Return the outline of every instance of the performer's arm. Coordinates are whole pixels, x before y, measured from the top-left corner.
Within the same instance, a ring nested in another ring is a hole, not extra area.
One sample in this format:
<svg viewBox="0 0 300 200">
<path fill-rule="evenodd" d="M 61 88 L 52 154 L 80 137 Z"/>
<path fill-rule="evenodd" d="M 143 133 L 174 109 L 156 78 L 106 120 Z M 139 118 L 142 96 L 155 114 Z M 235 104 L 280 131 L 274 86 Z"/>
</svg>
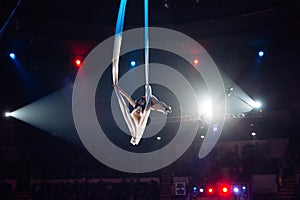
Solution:
<svg viewBox="0 0 300 200">
<path fill-rule="evenodd" d="M 133 107 L 137 106 L 136 105 L 136 102 L 123 90 L 117 85 L 114 85 L 116 88 L 120 93 L 121 94 L 124 96 L 131 105 Z"/>
</svg>

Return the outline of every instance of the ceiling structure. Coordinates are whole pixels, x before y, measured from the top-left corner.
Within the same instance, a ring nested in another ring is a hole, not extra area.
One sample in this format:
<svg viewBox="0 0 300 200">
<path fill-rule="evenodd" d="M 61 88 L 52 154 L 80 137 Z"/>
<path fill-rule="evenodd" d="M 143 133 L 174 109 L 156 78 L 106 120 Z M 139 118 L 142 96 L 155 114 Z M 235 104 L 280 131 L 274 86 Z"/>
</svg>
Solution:
<svg viewBox="0 0 300 200">
<path fill-rule="evenodd" d="M 167 1 L 159 0 L 150 0 L 149 21 L 150 26 L 162 27 L 177 30 L 190 36 L 199 42 L 210 54 L 217 66 L 221 69 L 252 97 L 256 97 L 265 101 L 266 109 L 273 110 L 287 108 L 300 103 L 300 95 L 298 87 L 300 86 L 299 66 L 300 38 L 300 1 L 268 0 L 263 1 L 253 0 L 242 1 L 232 0 L 171 0 Z M 77 70 L 74 66 L 72 60 L 76 57 L 85 57 L 95 46 L 114 34 L 114 27 L 116 22 L 119 0 L 87 0 L 83 1 L 59 0 L 23 0 L 6 26 L 0 41 L 0 49 L 1 99 L 0 106 L 1 110 L 12 110 L 23 106 L 63 87 L 73 81 Z M 125 23 L 125 30 L 143 26 L 143 1 L 137 0 L 128 0 Z M 3 28 L 17 4 L 18 0 L 2 0 L 0 4 L 0 23 Z M 14 52 L 27 73 L 32 77 L 31 89 L 25 88 L 26 77 L 20 77 L 13 63 L 9 57 L 9 52 Z M 257 55 L 258 50 L 265 50 L 265 55 L 261 63 L 257 64 Z"/>
</svg>

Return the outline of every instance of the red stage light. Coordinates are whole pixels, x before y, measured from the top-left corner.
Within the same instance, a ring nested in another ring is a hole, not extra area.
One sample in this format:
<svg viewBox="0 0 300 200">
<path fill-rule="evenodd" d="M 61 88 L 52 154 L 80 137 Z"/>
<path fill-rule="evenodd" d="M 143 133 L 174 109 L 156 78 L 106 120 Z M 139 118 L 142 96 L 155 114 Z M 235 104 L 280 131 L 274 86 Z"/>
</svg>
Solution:
<svg viewBox="0 0 300 200">
<path fill-rule="evenodd" d="M 222 190 L 223 193 L 227 193 L 228 192 L 228 188 L 227 187 L 223 187 Z"/>
<path fill-rule="evenodd" d="M 82 61 L 79 59 L 75 59 L 74 62 L 75 66 L 79 68 L 81 65 Z"/>
<path fill-rule="evenodd" d="M 208 192 L 211 193 L 213 193 L 213 188 L 208 188 Z"/>
<path fill-rule="evenodd" d="M 223 184 L 221 185 L 220 185 L 219 189 L 220 195 L 225 195 L 226 196 L 231 194 L 230 190 L 231 192 L 231 186 L 227 184 Z"/>
</svg>

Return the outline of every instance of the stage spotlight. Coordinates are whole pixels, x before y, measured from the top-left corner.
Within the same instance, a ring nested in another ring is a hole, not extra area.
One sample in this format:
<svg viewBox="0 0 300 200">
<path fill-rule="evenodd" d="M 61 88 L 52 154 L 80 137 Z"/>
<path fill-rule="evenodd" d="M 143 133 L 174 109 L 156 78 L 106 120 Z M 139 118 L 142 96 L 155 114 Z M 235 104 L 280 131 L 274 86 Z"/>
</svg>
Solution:
<svg viewBox="0 0 300 200">
<path fill-rule="evenodd" d="M 255 108 L 260 108 L 262 106 L 261 102 L 257 101 L 255 101 L 254 103 L 253 101 L 252 107 Z"/>
<path fill-rule="evenodd" d="M 233 189 L 234 194 L 235 193 L 239 193 L 239 189 L 236 185 Z"/>
<path fill-rule="evenodd" d="M 251 133 L 252 136 L 256 136 L 256 133 L 254 132 Z"/>
<path fill-rule="evenodd" d="M 209 187 L 211 188 L 208 188 L 208 193 L 211 193 L 209 194 L 213 193 L 213 188 Z"/>
<path fill-rule="evenodd" d="M 215 133 L 218 129 L 219 128 L 215 125 L 214 124 L 213 130 Z"/>
<path fill-rule="evenodd" d="M 260 56 L 258 57 L 263 57 L 264 56 L 264 52 L 263 51 L 259 51 L 258 55 Z"/>
<path fill-rule="evenodd" d="M 131 66 L 131 67 L 135 67 L 136 66 L 136 62 L 134 60 L 130 62 Z"/>
<path fill-rule="evenodd" d="M 202 189 L 201 187 L 199 190 L 200 193 L 203 193 L 204 191 L 203 187 Z"/>
<path fill-rule="evenodd" d="M 246 191 L 244 190 L 246 190 L 246 186 L 242 186 L 242 190 Z"/>
<path fill-rule="evenodd" d="M 74 64 L 77 68 L 81 68 L 80 67 L 82 63 L 82 59 L 76 58 L 74 60 Z"/>
<path fill-rule="evenodd" d="M 229 191 L 228 188 L 229 187 L 223 187 L 222 190 L 223 193 L 227 193 Z"/>
<path fill-rule="evenodd" d="M 194 59 L 193 62 L 195 65 L 199 64 L 199 60 L 198 59 Z"/>
<path fill-rule="evenodd" d="M 9 112 L 5 112 L 4 115 L 6 117 L 10 117 L 11 115 L 11 113 Z"/>
<path fill-rule="evenodd" d="M 203 135 L 200 136 L 202 140 L 203 139 L 206 137 Z"/>
<path fill-rule="evenodd" d="M 156 139 L 160 141 L 161 139 L 160 135 L 159 137 L 158 135 Z"/>
<path fill-rule="evenodd" d="M 11 59 L 15 60 L 16 59 L 16 55 L 14 53 L 10 53 L 9 55 Z"/>
<path fill-rule="evenodd" d="M 194 192 L 197 191 L 197 187 L 194 186 L 193 189 Z"/>
<path fill-rule="evenodd" d="M 207 98 L 208 99 L 205 99 L 200 102 L 199 103 L 200 106 L 199 109 L 200 114 L 205 116 L 205 117 L 210 119 L 212 117 L 213 105 L 211 99 Z"/>
</svg>

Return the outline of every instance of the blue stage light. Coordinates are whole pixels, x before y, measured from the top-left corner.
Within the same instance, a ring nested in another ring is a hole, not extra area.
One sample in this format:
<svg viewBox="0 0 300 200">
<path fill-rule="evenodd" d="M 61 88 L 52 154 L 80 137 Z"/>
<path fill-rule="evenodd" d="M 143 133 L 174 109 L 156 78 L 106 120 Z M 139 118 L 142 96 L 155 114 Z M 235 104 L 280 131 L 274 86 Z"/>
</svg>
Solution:
<svg viewBox="0 0 300 200">
<path fill-rule="evenodd" d="M 197 189 L 198 188 L 194 186 L 193 189 L 193 191 L 196 191 Z"/>
<path fill-rule="evenodd" d="M 132 61 L 131 61 L 130 65 L 131 63 L 131 67 L 135 67 L 136 66 L 136 62 L 134 60 Z"/>
<path fill-rule="evenodd" d="M 259 51 L 258 55 L 261 57 L 265 56 L 264 55 L 264 52 L 263 51 Z"/>
<path fill-rule="evenodd" d="M 11 53 L 9 54 L 10 58 L 14 60 L 16 57 L 17 56 L 13 53 Z"/>
</svg>

